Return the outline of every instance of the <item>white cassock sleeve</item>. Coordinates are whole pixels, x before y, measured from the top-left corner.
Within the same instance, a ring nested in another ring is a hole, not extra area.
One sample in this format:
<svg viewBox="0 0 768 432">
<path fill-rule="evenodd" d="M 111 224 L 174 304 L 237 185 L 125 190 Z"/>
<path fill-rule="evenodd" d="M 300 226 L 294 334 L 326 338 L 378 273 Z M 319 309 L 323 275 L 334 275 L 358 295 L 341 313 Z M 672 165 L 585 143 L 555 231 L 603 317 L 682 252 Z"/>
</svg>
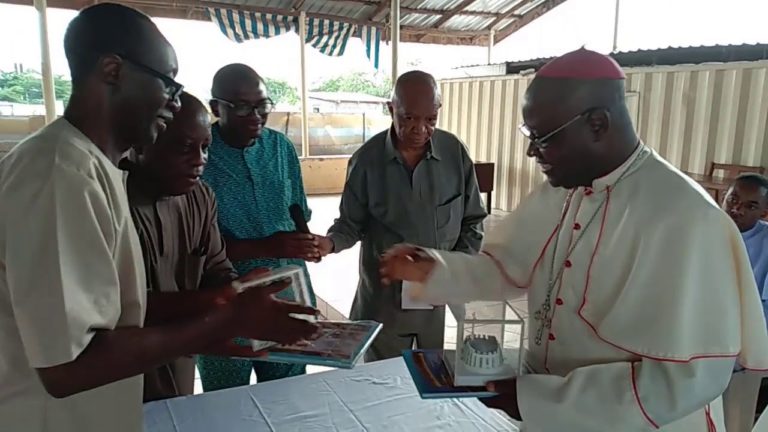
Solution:
<svg viewBox="0 0 768 432">
<path fill-rule="evenodd" d="M 481 252 L 476 255 L 458 254 L 453 252 L 424 249 L 437 263 L 429 277 L 418 292 L 419 299 L 432 304 L 465 303 L 472 301 L 497 301 L 503 299 L 514 299 L 525 295 L 530 284 L 533 271 L 536 265 L 536 253 L 546 245 L 541 240 L 547 238 L 550 233 L 541 228 L 551 229 L 558 222 L 554 219 L 550 225 L 546 222 L 532 228 L 521 215 L 528 208 L 522 204 L 517 209 L 508 215 L 492 230 L 487 233 Z M 524 231 L 520 225 L 527 226 Z"/>
<path fill-rule="evenodd" d="M 429 279 L 424 285 L 424 289 L 420 294 L 427 303 L 439 304 L 448 303 L 466 303 L 472 301 L 497 301 L 501 299 L 512 299 L 524 296 L 527 292 L 527 289 L 518 288 L 504 279 L 504 274 L 499 271 L 492 258 L 483 254 L 470 256 L 462 254 L 442 253 L 438 251 L 429 250 L 427 251 L 438 263 L 430 275 Z"/>
<path fill-rule="evenodd" d="M 621 362 L 587 366 L 576 369 L 564 377 L 553 375 L 524 375 L 517 380 L 518 405 L 525 425 L 531 432 L 560 431 L 651 431 L 692 414 L 719 396 L 727 386 L 730 379 L 734 363 L 734 359 L 705 359 L 682 363 L 661 362 L 644 359 L 637 362 Z"/>
<path fill-rule="evenodd" d="M 11 303 L 26 355 L 32 368 L 46 368 L 73 361 L 86 348 L 97 329 L 114 329 L 120 315 L 120 288 L 113 258 L 116 230 L 112 212 L 105 194 L 98 181 L 73 168 L 54 165 L 51 172 L 37 178 L 14 179 L 7 187 L 10 205 L 4 206 L 5 217 L 10 228 L 7 233 L 6 270 Z"/>
</svg>

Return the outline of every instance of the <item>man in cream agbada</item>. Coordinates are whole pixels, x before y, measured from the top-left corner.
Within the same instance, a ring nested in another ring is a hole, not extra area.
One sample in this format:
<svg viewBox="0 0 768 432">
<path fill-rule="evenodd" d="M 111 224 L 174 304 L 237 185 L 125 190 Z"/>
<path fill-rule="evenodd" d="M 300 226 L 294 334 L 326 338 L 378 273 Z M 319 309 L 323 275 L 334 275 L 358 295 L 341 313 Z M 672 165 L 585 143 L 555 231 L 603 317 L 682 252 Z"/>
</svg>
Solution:
<svg viewBox="0 0 768 432">
<path fill-rule="evenodd" d="M 526 93 L 521 130 L 530 141 L 527 155 L 536 159 L 548 180 L 532 192 L 491 234 L 478 257 L 401 245 L 389 251 L 381 266 L 383 279 L 417 281 L 417 298 L 435 304 L 527 296 L 531 320 L 527 360 L 532 372 L 516 379 L 488 384 L 499 396 L 484 401 L 490 406 L 500 408 L 522 421 L 525 431 L 569 431 L 574 432 L 658 430 L 680 432 L 724 431 L 721 395 L 729 382 L 735 362 L 748 369 L 768 370 L 768 336 L 749 262 L 739 231 L 704 191 L 637 139 L 624 99 L 624 74 L 617 64 L 607 56 L 582 49 L 563 56 L 542 67 Z"/>
</svg>

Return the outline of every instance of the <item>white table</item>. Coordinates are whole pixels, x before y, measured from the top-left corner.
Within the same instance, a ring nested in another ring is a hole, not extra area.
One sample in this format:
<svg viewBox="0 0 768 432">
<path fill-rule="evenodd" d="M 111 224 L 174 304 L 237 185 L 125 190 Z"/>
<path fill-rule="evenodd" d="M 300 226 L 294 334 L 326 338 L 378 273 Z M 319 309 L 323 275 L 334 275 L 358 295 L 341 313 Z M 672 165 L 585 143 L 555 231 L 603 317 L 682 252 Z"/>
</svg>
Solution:
<svg viewBox="0 0 768 432">
<path fill-rule="evenodd" d="M 199 395 L 149 403 L 144 408 L 146 432 L 215 432 L 298 431 L 304 432 L 339 431 L 454 431 L 460 432 L 485 431 L 518 431 L 513 423 L 500 413 L 487 408 L 476 399 L 457 399 L 421 400 L 402 359 L 397 358 L 358 366 L 352 370 L 336 370 Z"/>
</svg>

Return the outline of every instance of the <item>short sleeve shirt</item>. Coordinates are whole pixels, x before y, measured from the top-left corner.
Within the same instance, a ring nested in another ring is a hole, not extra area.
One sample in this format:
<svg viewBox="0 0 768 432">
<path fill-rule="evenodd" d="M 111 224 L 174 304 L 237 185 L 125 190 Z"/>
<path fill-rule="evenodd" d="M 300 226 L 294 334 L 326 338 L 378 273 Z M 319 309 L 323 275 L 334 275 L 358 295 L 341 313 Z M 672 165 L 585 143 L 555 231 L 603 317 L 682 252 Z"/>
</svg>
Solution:
<svg viewBox="0 0 768 432">
<path fill-rule="evenodd" d="M 21 143 L 0 162 L 0 354 L 0 431 L 57 432 L 138 431 L 142 430 L 142 377 L 138 376 L 62 399 L 55 399 L 46 392 L 34 369 L 72 362 L 86 348 L 96 331 L 142 326 L 145 312 L 145 278 L 140 246 L 130 214 L 122 174 L 90 140 L 65 119 L 59 119 Z"/>
</svg>

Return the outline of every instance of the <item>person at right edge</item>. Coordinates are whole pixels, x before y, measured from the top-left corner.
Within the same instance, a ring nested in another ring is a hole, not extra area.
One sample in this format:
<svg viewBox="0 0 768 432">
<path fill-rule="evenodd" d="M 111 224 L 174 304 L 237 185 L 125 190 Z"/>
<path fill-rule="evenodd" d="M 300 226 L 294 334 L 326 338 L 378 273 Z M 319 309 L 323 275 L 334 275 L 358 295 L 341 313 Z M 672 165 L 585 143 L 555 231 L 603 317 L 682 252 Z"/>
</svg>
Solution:
<svg viewBox="0 0 768 432">
<path fill-rule="evenodd" d="M 473 164 L 463 143 L 453 134 L 436 128 L 441 99 L 438 87 L 433 77 L 425 72 L 411 70 L 398 78 L 389 107 L 393 122 L 391 128 L 372 137 L 350 159 L 338 217 L 326 236 L 320 238 L 320 252 L 324 255 L 345 250 L 361 240 L 360 279 L 350 316 L 351 320 L 373 320 L 383 323 L 383 329 L 366 353 L 367 362 L 400 356 L 403 350 L 416 346 L 423 349 L 443 349 L 445 308 L 407 302 L 399 289 L 381 290 L 378 271 L 380 254 L 399 242 L 408 242 L 431 248 L 474 254 L 479 250 L 483 238 L 482 223 L 487 215 L 482 204 Z"/>
</svg>

